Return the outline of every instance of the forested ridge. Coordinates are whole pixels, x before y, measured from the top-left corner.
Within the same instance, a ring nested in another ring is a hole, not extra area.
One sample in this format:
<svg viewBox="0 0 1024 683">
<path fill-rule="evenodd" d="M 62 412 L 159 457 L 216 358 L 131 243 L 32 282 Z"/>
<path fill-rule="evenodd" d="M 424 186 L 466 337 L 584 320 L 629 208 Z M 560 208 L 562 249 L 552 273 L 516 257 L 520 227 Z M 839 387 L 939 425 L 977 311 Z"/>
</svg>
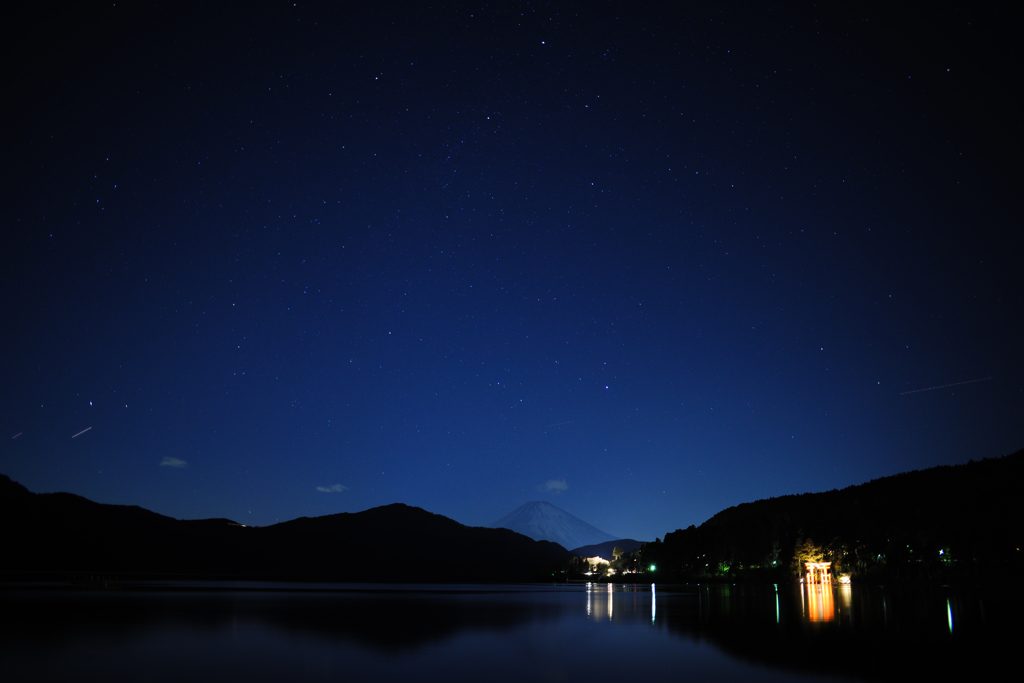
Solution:
<svg viewBox="0 0 1024 683">
<path fill-rule="evenodd" d="M 1020 502 L 1024 473 L 1024 450 L 1003 457 L 903 473 L 839 490 L 777 497 L 739 505 L 721 511 L 702 524 L 675 531 L 642 549 L 643 566 L 655 565 L 659 578 L 694 581 L 760 579 L 772 581 L 797 580 L 805 561 L 831 561 L 835 575 L 855 580 L 987 579 L 1021 575 L 1024 516 Z"/>
</svg>

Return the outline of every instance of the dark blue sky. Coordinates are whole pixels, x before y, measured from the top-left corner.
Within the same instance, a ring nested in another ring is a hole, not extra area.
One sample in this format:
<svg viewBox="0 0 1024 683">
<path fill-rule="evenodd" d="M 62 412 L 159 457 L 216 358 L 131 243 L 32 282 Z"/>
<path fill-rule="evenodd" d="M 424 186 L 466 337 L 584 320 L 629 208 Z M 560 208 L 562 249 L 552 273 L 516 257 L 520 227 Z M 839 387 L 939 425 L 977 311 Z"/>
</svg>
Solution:
<svg viewBox="0 0 1024 683">
<path fill-rule="evenodd" d="M 119 2 L 41 9 L 4 32 L 11 81 L 4 113 L 3 390 L 0 394 L 0 470 L 36 492 L 67 490 L 104 503 L 134 504 L 180 518 L 226 517 L 255 525 L 404 501 L 473 525 L 486 525 L 528 500 L 546 500 L 615 535 L 646 540 L 703 520 L 727 506 L 766 497 L 839 488 L 902 471 L 1003 455 L 1024 447 L 1024 363 L 1021 356 L 1020 128 L 1015 24 L 991 5 L 930 3 L 923 13 L 866 5 L 672 3 L 636 7 L 605 3 L 363 4 Z"/>
</svg>

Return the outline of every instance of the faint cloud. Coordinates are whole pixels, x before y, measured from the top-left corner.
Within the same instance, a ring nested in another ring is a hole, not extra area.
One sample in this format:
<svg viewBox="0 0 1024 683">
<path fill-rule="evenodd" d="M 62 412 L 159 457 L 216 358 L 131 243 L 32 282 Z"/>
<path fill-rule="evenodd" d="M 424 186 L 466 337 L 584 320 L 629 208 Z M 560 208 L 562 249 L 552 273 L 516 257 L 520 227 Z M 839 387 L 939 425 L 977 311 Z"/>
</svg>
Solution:
<svg viewBox="0 0 1024 683">
<path fill-rule="evenodd" d="M 172 467 L 173 468 L 186 468 L 188 465 L 187 461 L 175 457 L 169 456 L 164 456 L 160 466 Z"/>
<path fill-rule="evenodd" d="M 349 489 L 345 486 L 340 484 L 335 484 L 330 486 L 317 486 L 316 489 L 317 491 L 327 493 L 342 492 Z"/>
<path fill-rule="evenodd" d="M 557 480 L 552 479 L 547 481 L 542 485 L 537 487 L 540 492 L 560 492 L 568 489 L 565 479 Z"/>
</svg>

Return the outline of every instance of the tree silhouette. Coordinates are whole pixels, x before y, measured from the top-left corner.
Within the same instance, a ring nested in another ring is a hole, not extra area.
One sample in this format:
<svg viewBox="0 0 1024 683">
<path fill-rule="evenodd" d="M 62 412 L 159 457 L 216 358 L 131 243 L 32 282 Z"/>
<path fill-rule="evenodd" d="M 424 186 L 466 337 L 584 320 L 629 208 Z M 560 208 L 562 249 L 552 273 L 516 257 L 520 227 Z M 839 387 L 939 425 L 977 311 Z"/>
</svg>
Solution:
<svg viewBox="0 0 1024 683">
<path fill-rule="evenodd" d="M 799 577 L 802 576 L 805 570 L 805 563 L 812 562 L 822 562 L 824 557 L 824 552 L 819 546 L 815 545 L 810 538 L 799 538 L 794 547 L 793 559 L 791 564 L 791 568 L 795 576 Z"/>
</svg>

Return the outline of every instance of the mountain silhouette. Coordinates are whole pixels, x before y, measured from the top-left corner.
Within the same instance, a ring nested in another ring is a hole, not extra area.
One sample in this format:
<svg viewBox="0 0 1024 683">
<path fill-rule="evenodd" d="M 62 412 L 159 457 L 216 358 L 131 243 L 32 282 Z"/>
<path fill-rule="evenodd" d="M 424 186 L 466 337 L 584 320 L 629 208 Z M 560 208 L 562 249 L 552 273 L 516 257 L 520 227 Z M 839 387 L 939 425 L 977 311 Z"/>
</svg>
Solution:
<svg viewBox="0 0 1024 683">
<path fill-rule="evenodd" d="M 448 518 L 399 503 L 359 512 L 298 519 L 266 527 L 246 527 L 226 519 L 180 521 L 138 507 L 100 504 L 69 493 L 35 494 L 0 474 L 0 512 L 5 538 L 0 571 L 7 576 L 61 577 L 102 574 L 315 581 L 403 582 L 494 582 L 534 580 L 551 576 L 548 570 L 569 557 L 567 551 L 553 543 L 534 540 L 509 530 L 465 526 Z"/>
<path fill-rule="evenodd" d="M 629 539 L 618 539 L 614 541 L 608 541 L 600 544 L 578 547 L 571 550 L 571 555 L 588 557 L 599 556 L 606 559 L 612 559 L 614 549 L 617 547 L 625 553 L 629 553 L 639 549 L 644 546 L 646 542 Z"/>
</svg>

